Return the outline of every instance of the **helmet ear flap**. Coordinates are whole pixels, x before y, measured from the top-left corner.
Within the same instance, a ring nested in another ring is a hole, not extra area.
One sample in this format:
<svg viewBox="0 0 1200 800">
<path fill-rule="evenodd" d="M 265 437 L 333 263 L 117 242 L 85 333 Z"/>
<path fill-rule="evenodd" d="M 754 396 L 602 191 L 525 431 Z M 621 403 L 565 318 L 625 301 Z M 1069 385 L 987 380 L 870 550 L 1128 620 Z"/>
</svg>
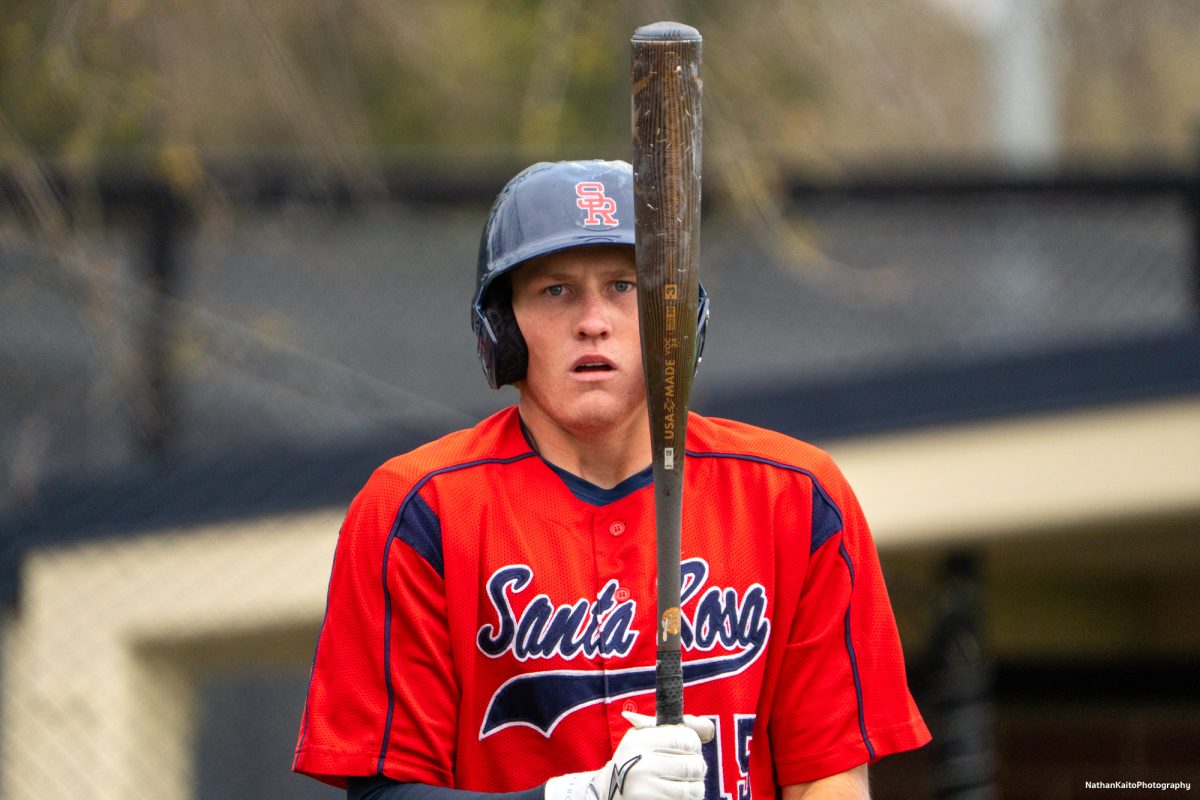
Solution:
<svg viewBox="0 0 1200 800">
<path fill-rule="evenodd" d="M 507 276 L 503 276 L 490 287 L 483 311 L 495 341 L 491 349 L 492 365 L 491 383 L 497 388 L 506 384 L 515 383 L 525 378 L 528 358 L 527 346 L 519 328 L 511 302 L 511 285 Z"/>
</svg>

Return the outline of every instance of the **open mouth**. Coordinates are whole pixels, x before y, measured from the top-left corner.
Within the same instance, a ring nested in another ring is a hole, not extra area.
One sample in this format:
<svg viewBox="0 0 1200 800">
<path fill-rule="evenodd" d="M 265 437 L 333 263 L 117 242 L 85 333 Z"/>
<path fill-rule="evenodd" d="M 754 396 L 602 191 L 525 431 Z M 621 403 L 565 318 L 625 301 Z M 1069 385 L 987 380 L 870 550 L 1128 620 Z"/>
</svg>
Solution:
<svg viewBox="0 0 1200 800">
<path fill-rule="evenodd" d="M 572 370 L 577 373 L 606 372 L 614 370 L 614 366 L 607 362 L 598 360 L 596 361 L 584 361 L 576 365 Z"/>
</svg>

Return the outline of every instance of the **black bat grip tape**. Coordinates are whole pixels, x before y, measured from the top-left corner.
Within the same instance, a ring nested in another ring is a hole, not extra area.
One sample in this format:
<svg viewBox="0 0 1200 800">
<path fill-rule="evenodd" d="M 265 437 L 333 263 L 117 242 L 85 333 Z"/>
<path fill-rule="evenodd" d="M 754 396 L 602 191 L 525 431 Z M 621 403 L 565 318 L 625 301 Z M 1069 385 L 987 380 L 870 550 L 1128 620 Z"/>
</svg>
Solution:
<svg viewBox="0 0 1200 800">
<path fill-rule="evenodd" d="M 683 680 L 681 662 L 681 651 L 661 651 L 657 654 L 656 671 L 656 719 L 658 724 L 682 724 L 683 710 Z"/>
</svg>

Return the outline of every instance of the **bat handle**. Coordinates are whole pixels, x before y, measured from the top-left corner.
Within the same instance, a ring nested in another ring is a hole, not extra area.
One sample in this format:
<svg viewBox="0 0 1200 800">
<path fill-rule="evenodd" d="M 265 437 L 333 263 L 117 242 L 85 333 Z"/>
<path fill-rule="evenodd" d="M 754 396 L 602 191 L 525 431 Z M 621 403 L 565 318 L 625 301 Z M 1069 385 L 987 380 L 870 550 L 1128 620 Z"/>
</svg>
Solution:
<svg viewBox="0 0 1200 800">
<path fill-rule="evenodd" d="M 658 724 L 683 724 L 683 678 L 680 650 L 658 650 L 656 668 L 656 720 Z"/>
</svg>

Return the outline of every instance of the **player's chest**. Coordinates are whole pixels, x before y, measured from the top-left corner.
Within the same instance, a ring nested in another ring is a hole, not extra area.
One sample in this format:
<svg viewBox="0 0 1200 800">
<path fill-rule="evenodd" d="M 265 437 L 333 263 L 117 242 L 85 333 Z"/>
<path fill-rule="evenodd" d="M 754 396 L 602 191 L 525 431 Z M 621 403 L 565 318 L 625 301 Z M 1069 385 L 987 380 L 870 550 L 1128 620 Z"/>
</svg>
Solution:
<svg viewBox="0 0 1200 800">
<path fill-rule="evenodd" d="M 534 661 L 614 663 L 626 659 L 653 661 L 656 568 L 653 496 L 647 489 L 601 506 L 579 503 L 493 502 L 458 530 L 443 528 L 443 540 L 454 556 L 447 558 L 447 591 L 459 601 L 452 605 L 452 624 L 460 641 L 470 638 L 472 647 L 486 658 L 524 663 Z M 775 537 L 761 525 L 739 524 L 701 507 L 685 511 L 682 556 L 681 632 L 685 653 L 742 653 L 764 647 L 769 631 L 776 581 Z"/>
</svg>

